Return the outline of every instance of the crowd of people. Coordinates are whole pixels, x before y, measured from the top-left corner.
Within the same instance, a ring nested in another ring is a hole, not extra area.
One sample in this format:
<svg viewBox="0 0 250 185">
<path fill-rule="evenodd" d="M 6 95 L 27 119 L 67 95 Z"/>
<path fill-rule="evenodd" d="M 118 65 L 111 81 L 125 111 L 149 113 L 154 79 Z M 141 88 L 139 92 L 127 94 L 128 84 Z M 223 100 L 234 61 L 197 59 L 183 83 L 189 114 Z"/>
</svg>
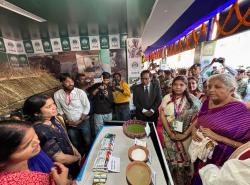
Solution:
<svg viewBox="0 0 250 185">
<path fill-rule="evenodd" d="M 205 173 L 200 173 L 209 163 L 220 167 L 227 161 L 235 150 L 250 140 L 250 114 L 249 110 L 250 92 L 250 68 L 245 70 L 235 70 L 226 65 L 224 58 L 213 59 L 211 63 L 202 70 L 200 64 L 195 64 L 188 70 L 184 69 L 176 70 L 159 70 L 155 76 L 148 70 L 142 71 L 140 77 L 141 83 L 130 88 L 126 81 L 122 77 L 120 73 L 111 74 L 107 72 L 102 72 L 102 82 L 96 83 L 84 74 L 77 74 L 75 79 L 68 74 L 60 74 L 61 89 L 55 92 L 53 97 L 43 94 L 33 95 L 26 100 L 23 106 L 23 117 L 13 117 L 9 120 L 3 120 L 0 124 L 0 180 L 3 185 L 35 180 L 39 184 L 54 184 L 59 185 L 74 184 L 84 158 L 88 153 L 97 134 L 102 128 L 105 122 L 113 120 L 126 121 L 133 118 L 145 121 L 154 122 L 157 127 L 157 132 L 175 184 L 180 185 L 194 184 L 193 185 L 205 184 Z M 136 113 L 132 116 L 129 103 L 132 98 Z M 217 62 L 225 67 L 219 71 L 212 65 Z M 195 161 L 191 161 L 196 153 Z M 210 67 L 212 71 L 208 74 Z"/>
</svg>

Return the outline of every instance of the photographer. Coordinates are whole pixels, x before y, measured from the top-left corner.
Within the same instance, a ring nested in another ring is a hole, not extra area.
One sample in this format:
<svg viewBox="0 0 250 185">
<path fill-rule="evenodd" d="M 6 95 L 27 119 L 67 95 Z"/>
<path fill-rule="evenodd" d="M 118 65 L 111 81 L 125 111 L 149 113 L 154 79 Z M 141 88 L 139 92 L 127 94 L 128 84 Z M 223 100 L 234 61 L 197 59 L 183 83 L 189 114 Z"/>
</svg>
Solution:
<svg viewBox="0 0 250 185">
<path fill-rule="evenodd" d="M 98 133 L 102 127 L 104 122 L 107 121 L 111 121 L 112 119 L 112 113 L 113 99 L 112 88 L 110 85 L 110 74 L 107 72 L 103 72 L 102 75 L 102 83 L 98 83 L 93 86 L 93 90 L 91 93 L 93 97 L 93 102 L 94 120 L 96 133 Z"/>
<path fill-rule="evenodd" d="M 130 94 L 131 96 L 129 85 L 123 80 L 121 80 L 121 74 L 119 73 L 114 73 L 113 76 L 112 87 L 114 100 L 115 106 L 115 112 L 116 120 L 125 121 L 129 120 L 130 118 L 130 110 L 129 106 Z"/>
<path fill-rule="evenodd" d="M 210 64 L 204 67 L 202 71 L 199 73 L 203 76 L 206 72 L 213 64 L 217 62 L 218 63 L 220 63 L 223 67 L 220 72 L 218 69 L 215 73 L 216 74 L 217 72 L 221 73 L 225 73 L 225 70 L 227 70 L 227 72 L 233 76 L 237 75 L 238 72 L 229 66 L 225 64 L 225 58 L 220 57 L 218 58 L 214 58 Z"/>
</svg>

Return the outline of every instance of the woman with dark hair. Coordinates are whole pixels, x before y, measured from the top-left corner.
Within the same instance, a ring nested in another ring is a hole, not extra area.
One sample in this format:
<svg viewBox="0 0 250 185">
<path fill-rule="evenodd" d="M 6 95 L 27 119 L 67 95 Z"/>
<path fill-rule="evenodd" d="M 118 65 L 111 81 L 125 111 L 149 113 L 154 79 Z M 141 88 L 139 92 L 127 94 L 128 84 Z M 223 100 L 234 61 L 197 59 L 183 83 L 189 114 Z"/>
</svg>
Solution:
<svg viewBox="0 0 250 185">
<path fill-rule="evenodd" d="M 195 77 L 191 76 L 192 77 L 188 77 L 188 87 L 189 93 L 193 94 L 195 96 L 199 99 L 201 99 L 204 95 L 198 88 L 198 81 Z"/>
<path fill-rule="evenodd" d="M 192 174 L 191 162 L 187 152 L 189 146 L 191 141 L 191 134 L 192 126 L 191 124 L 192 120 L 198 111 L 200 107 L 200 101 L 196 97 L 191 94 L 189 94 L 187 88 L 188 82 L 185 76 L 178 76 L 174 78 L 172 85 L 172 92 L 164 97 L 161 104 L 160 111 L 160 118 L 163 125 L 162 136 L 163 134 L 163 148 L 165 156 L 170 166 L 170 170 L 174 180 L 175 184 L 182 185 L 188 184 L 191 180 Z"/>
<path fill-rule="evenodd" d="M 59 163 L 55 163 L 55 167 L 51 170 L 53 179 L 50 174 L 39 172 L 29 171 L 28 164 L 28 160 L 32 157 L 36 155 L 40 152 L 40 142 L 34 130 L 31 125 L 26 122 L 22 121 L 9 120 L 5 121 L 0 121 L 0 179 L 1 185 L 7 185 L 14 184 L 12 185 L 25 184 L 48 185 L 55 185 L 53 184 L 61 185 L 66 185 L 71 183 L 67 178 L 68 174 L 68 170 L 63 165 Z"/>
<path fill-rule="evenodd" d="M 250 140 L 250 113 L 246 106 L 243 102 L 239 101 L 239 97 L 236 93 L 237 89 L 237 85 L 236 81 L 234 77 L 228 74 L 218 74 L 210 77 L 207 82 L 207 93 L 208 97 L 203 104 L 199 112 L 197 121 L 194 125 L 192 133 L 194 141 L 199 142 L 203 140 L 197 135 L 197 128 L 201 131 L 204 137 L 207 137 L 214 141 L 218 143 L 214 148 L 213 154 L 210 159 L 205 162 L 197 159 L 194 164 L 194 173 L 193 177 L 192 184 L 197 185 L 201 185 L 202 183 L 198 171 L 203 167 L 208 164 L 214 164 L 217 166 L 222 166 L 228 159 L 235 149 L 242 145 Z"/>
<path fill-rule="evenodd" d="M 63 124 L 63 119 L 58 119 L 62 117 L 57 117 L 57 111 L 56 106 L 52 98 L 46 95 L 33 95 L 26 100 L 23 107 L 23 112 L 27 120 L 33 122 L 35 130 L 41 142 L 40 144 L 43 150 L 52 160 L 56 162 L 60 162 L 64 164 L 69 168 L 69 172 L 73 178 L 76 178 L 78 174 L 80 169 L 78 163 L 82 156 L 79 153 L 71 143 L 68 136 Z"/>
</svg>

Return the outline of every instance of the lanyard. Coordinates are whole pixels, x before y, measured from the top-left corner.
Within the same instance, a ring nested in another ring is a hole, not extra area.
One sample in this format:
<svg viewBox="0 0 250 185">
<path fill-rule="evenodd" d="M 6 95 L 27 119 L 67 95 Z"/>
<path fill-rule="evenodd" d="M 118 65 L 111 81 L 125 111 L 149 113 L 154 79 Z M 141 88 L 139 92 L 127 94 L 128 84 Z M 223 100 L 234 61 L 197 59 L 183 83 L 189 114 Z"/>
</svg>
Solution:
<svg viewBox="0 0 250 185">
<path fill-rule="evenodd" d="M 176 119 L 180 116 L 181 112 L 181 108 L 183 103 L 184 98 L 182 97 L 180 102 L 178 105 L 175 99 L 173 102 L 174 104 L 174 114 Z"/>
</svg>

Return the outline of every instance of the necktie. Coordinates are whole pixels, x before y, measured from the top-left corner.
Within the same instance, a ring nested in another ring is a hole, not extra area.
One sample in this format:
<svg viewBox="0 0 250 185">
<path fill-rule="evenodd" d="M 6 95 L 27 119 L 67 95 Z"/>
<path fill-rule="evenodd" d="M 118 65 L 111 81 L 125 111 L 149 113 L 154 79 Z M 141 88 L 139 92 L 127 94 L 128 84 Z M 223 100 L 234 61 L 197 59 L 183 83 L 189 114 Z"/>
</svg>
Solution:
<svg viewBox="0 0 250 185">
<path fill-rule="evenodd" d="M 149 96 L 149 90 L 147 85 L 145 88 L 145 97 L 148 98 Z"/>
</svg>

